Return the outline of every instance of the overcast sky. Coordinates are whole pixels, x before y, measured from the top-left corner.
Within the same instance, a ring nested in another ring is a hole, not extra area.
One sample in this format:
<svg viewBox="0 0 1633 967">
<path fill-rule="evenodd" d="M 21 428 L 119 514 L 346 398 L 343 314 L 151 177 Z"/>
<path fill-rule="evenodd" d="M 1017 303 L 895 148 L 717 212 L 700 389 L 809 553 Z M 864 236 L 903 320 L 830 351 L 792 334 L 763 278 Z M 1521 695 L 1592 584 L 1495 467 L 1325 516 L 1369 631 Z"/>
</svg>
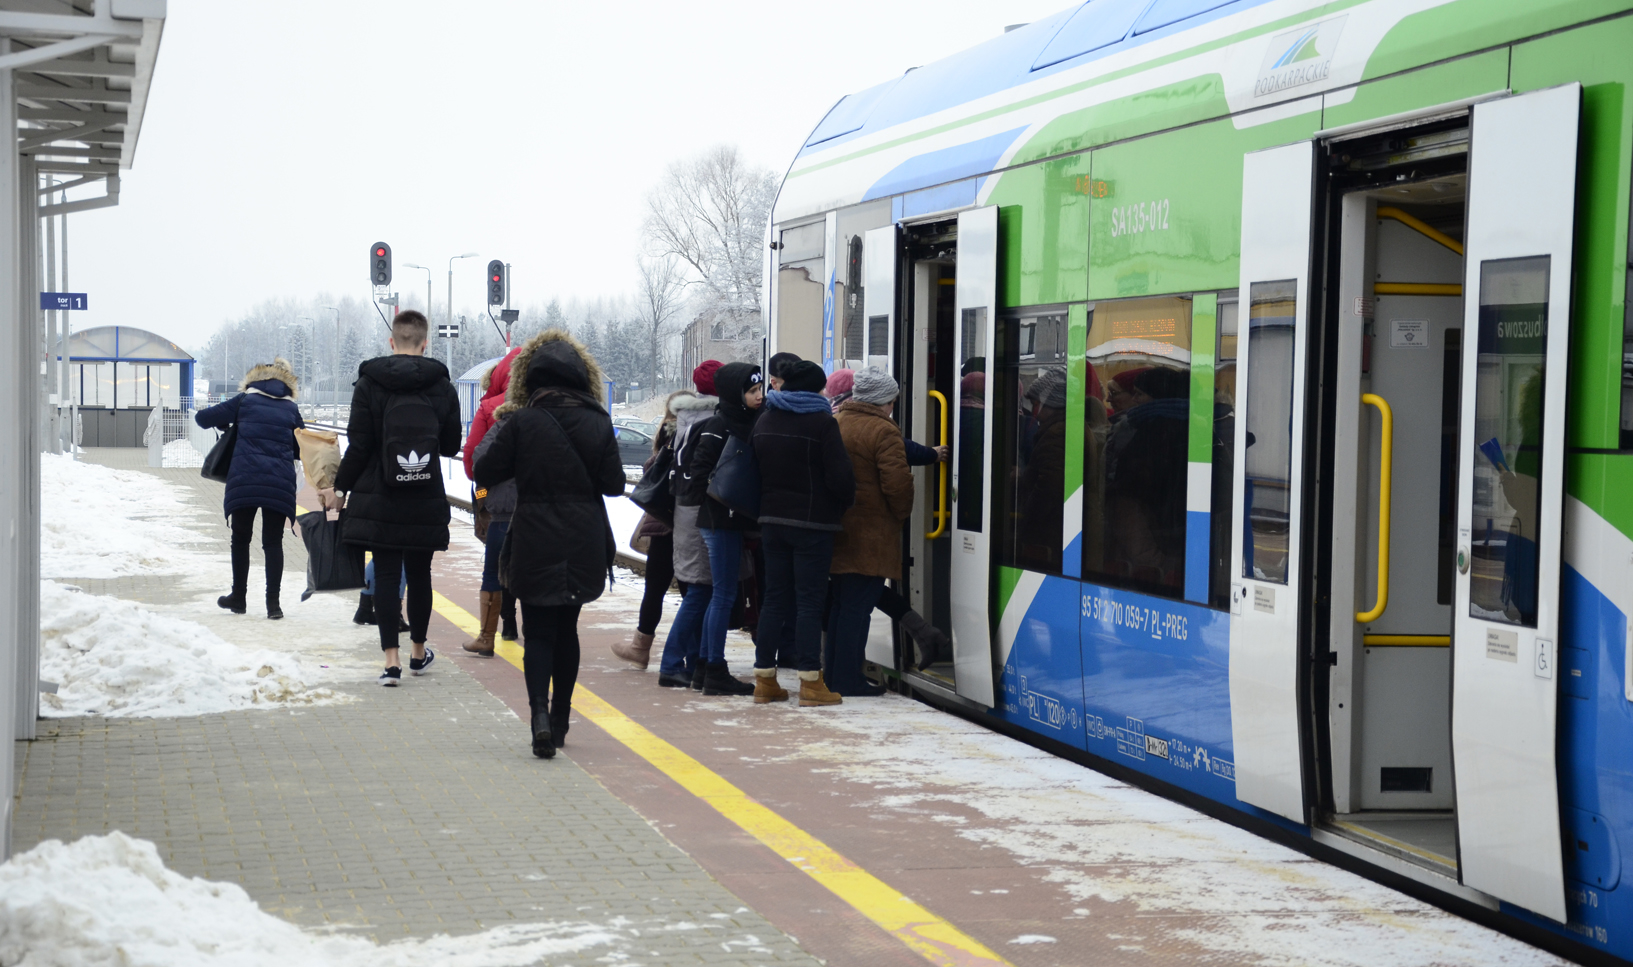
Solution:
<svg viewBox="0 0 1633 967">
<path fill-rule="evenodd" d="M 1067 0 L 944 0 L 932 6 L 901 0 L 826 0 L 822 3 L 712 2 L 687 3 L 292 0 L 272 5 L 225 0 L 172 0 L 134 165 L 125 175 L 118 207 L 70 216 L 71 289 L 90 292 L 91 311 L 75 313 L 74 327 L 128 323 L 196 347 L 221 323 L 268 297 L 368 296 L 367 246 L 383 238 L 395 249 L 396 289 L 424 292 L 425 273 L 403 267 L 406 261 L 433 266 L 436 302 L 444 301 L 448 257 L 473 250 L 481 257 L 455 263 L 455 306 L 480 305 L 483 265 L 494 256 L 512 262 L 514 303 L 621 293 L 631 288 L 642 199 L 669 162 L 722 142 L 738 144 L 750 160 L 783 172 L 803 139 L 836 99 L 1068 6 Z"/>
</svg>

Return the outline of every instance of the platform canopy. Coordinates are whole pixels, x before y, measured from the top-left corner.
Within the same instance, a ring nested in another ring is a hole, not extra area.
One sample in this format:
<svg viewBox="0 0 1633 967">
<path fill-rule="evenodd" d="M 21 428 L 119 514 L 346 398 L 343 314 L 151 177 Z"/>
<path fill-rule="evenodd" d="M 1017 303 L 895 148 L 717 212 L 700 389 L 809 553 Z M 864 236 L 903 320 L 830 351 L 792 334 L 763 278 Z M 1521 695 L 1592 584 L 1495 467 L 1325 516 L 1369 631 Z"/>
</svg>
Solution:
<svg viewBox="0 0 1633 967">
<path fill-rule="evenodd" d="M 130 326 L 101 326 L 73 333 L 70 339 L 69 354 L 72 361 L 78 363 L 107 362 L 157 363 L 194 361 L 194 357 L 169 340 L 152 332 Z"/>
</svg>

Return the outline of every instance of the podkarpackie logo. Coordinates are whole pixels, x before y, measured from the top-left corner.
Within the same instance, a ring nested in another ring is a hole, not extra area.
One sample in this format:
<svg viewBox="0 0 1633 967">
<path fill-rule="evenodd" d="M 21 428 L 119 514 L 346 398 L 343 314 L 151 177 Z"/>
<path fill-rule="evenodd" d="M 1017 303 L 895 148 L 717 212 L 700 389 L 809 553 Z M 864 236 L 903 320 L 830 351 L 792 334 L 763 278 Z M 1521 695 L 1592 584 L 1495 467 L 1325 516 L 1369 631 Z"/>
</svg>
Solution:
<svg viewBox="0 0 1633 967">
<path fill-rule="evenodd" d="M 400 482 L 411 482 L 431 479 L 431 475 L 425 472 L 431 457 L 429 453 L 423 456 L 411 449 L 409 454 L 396 456 L 397 461 L 404 472 L 397 475 L 396 480 Z"/>
<path fill-rule="evenodd" d="M 1327 79 L 1347 15 L 1333 18 L 1278 34 L 1271 39 L 1254 88 L 1254 97 L 1261 97 Z"/>
</svg>

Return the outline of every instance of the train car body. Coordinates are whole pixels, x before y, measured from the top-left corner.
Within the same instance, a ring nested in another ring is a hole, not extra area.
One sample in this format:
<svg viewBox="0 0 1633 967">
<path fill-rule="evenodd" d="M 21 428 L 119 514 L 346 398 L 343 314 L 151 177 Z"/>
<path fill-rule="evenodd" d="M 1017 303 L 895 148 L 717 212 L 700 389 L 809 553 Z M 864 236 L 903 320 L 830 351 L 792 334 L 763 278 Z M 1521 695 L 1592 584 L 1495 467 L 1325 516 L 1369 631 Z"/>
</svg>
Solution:
<svg viewBox="0 0 1633 967">
<path fill-rule="evenodd" d="M 914 440 L 952 444 L 950 466 L 923 469 L 899 586 L 954 642 L 921 673 L 908 643 L 877 617 L 868 658 L 921 694 L 1036 734 L 1584 948 L 1633 963 L 1633 889 L 1621 889 L 1620 851 L 1633 845 L 1633 411 L 1627 400 L 1630 175 L 1633 163 L 1633 11 L 1625 0 L 1536 3 L 1529 0 L 1095 0 L 844 99 L 815 128 L 787 174 L 773 214 L 767 290 L 768 347 L 838 366 L 885 365 L 904 385 L 897 416 Z"/>
</svg>

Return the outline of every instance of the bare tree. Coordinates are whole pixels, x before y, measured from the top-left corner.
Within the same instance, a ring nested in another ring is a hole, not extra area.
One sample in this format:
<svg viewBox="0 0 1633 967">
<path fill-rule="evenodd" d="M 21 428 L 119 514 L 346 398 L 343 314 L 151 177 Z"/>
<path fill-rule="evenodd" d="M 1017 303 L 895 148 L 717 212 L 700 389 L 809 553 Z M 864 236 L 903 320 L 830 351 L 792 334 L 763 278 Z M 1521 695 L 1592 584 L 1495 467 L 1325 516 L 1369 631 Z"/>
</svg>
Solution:
<svg viewBox="0 0 1633 967">
<path fill-rule="evenodd" d="M 658 375 L 663 346 L 678 330 L 678 317 L 685 304 L 684 292 L 687 281 L 684 269 L 674 256 L 638 260 L 639 278 L 637 293 L 637 312 L 642 334 L 647 340 L 648 390 L 655 394 L 658 389 Z"/>
<path fill-rule="evenodd" d="M 671 165 L 659 185 L 649 194 L 643 234 L 649 256 L 676 260 L 687 268 L 687 284 L 701 290 L 696 312 L 725 319 L 733 330 L 758 329 L 763 266 L 761 247 L 778 180 L 771 170 L 747 164 L 735 146 L 723 145 Z"/>
</svg>

